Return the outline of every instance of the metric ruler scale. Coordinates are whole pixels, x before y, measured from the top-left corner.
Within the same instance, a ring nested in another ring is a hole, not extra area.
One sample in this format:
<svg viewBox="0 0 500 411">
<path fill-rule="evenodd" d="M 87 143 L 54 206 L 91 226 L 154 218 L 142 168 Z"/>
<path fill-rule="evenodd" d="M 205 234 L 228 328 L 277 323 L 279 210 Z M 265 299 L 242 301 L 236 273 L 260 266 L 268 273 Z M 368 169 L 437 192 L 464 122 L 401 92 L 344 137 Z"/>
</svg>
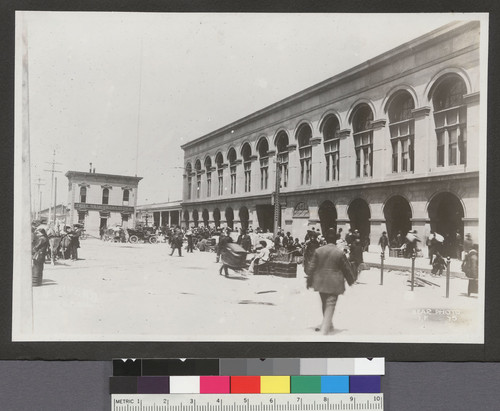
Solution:
<svg viewBox="0 0 500 411">
<path fill-rule="evenodd" d="M 383 394 L 377 394 L 112 394 L 112 411 L 289 411 L 352 410 L 383 410 Z"/>
</svg>

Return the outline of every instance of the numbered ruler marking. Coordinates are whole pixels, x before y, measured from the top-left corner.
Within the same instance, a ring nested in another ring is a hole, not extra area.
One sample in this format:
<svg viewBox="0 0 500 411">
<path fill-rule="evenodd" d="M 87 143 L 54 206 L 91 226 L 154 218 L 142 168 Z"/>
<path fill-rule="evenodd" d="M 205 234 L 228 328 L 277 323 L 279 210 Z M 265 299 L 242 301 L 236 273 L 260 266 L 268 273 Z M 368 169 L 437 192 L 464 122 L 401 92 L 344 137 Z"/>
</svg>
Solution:
<svg viewBox="0 0 500 411">
<path fill-rule="evenodd" d="M 112 394 L 112 411 L 286 411 L 355 410 L 383 410 L 383 394 Z"/>
</svg>

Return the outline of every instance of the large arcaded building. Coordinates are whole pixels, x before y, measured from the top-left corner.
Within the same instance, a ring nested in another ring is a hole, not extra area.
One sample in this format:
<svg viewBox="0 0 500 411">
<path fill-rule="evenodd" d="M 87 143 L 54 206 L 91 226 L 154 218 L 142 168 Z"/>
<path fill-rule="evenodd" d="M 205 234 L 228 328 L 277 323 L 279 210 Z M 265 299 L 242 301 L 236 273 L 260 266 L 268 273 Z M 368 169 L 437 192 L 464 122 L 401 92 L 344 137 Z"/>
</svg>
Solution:
<svg viewBox="0 0 500 411">
<path fill-rule="evenodd" d="M 183 207 L 183 224 L 209 224 L 272 229 L 274 217 L 273 194 L 276 188 L 276 173 L 279 169 L 281 214 L 279 225 L 301 239 L 308 226 L 358 229 L 375 246 L 383 230 L 391 237 L 415 228 L 424 240 L 432 230 L 453 237 L 457 232 L 478 238 L 480 146 L 480 115 L 480 23 L 474 21 L 452 23 L 418 38 L 206 135 L 196 138 L 182 146 L 185 156 Z"/>
</svg>

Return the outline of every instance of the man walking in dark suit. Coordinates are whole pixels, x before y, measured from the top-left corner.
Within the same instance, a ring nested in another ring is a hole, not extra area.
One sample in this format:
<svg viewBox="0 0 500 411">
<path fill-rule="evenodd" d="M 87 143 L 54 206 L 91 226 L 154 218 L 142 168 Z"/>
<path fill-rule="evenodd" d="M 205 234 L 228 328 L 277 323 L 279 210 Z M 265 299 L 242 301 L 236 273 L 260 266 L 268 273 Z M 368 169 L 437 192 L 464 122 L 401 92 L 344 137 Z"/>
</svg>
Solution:
<svg viewBox="0 0 500 411">
<path fill-rule="evenodd" d="M 312 260 L 307 273 L 308 277 L 307 285 L 313 287 L 315 291 L 319 292 L 322 301 L 323 319 L 322 323 L 318 331 L 325 335 L 333 332 L 333 326 L 332 319 L 339 294 L 343 294 L 345 290 L 344 279 L 349 279 L 349 284 L 354 283 L 353 273 L 345 255 L 341 249 L 337 248 L 335 244 L 337 235 L 334 229 L 329 229 L 326 235 L 327 244 L 315 250 Z"/>
<path fill-rule="evenodd" d="M 174 237 L 173 237 L 171 246 L 172 248 L 170 256 L 174 254 L 175 249 L 179 250 L 178 251 L 178 255 L 182 258 L 182 253 L 183 237 L 182 233 L 180 229 L 176 229 L 176 232 L 174 233 Z"/>
</svg>

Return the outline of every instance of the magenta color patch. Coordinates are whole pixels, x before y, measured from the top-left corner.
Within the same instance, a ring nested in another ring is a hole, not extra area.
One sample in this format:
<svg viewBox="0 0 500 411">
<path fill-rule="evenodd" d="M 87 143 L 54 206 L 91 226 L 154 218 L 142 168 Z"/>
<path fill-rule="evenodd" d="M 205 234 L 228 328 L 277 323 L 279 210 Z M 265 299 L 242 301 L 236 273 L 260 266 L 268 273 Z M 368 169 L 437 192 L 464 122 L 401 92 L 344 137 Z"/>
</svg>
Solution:
<svg viewBox="0 0 500 411">
<path fill-rule="evenodd" d="M 200 394 L 215 394 L 230 393 L 230 376 L 200 376 Z"/>
</svg>

